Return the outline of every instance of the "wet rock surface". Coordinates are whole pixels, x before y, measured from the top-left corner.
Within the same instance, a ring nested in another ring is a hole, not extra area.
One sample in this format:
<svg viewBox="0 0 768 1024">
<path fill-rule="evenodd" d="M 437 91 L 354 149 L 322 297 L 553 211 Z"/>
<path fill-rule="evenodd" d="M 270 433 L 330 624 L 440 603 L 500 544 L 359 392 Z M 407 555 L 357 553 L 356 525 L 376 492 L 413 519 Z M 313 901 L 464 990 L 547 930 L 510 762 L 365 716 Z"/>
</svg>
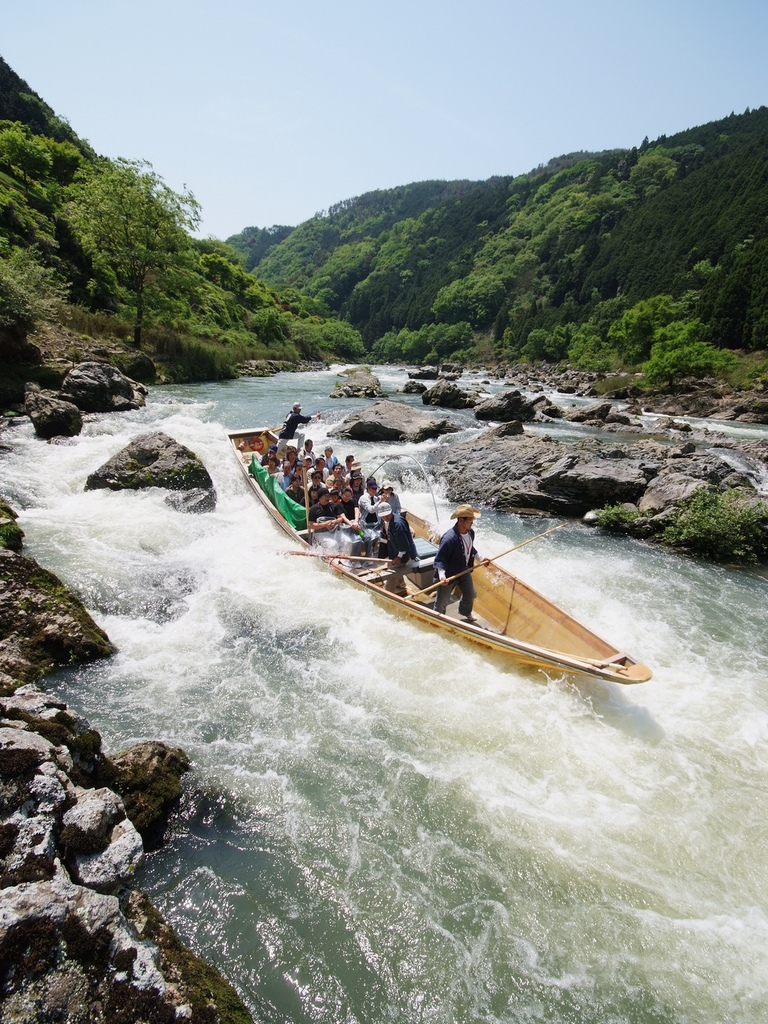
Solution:
<svg viewBox="0 0 768 1024">
<path fill-rule="evenodd" d="M 230 985 L 182 945 L 145 895 L 130 888 L 144 859 L 144 844 L 120 794 L 100 783 L 105 776 L 119 777 L 141 765 L 145 784 L 151 789 L 154 771 L 175 773 L 176 786 L 189 764 L 183 754 L 159 743 L 128 751 L 112 762 L 101 753 L 99 735 L 69 713 L 64 704 L 29 684 L 0 699 L 0 1017 L 8 1024 L 61 1020 L 72 1022 L 138 1022 L 186 1020 L 205 1022 L 245 1022 L 252 1019 Z M 73 754 L 86 732 L 92 739 L 89 752 L 80 751 L 80 770 L 75 765 Z"/>
<path fill-rule="evenodd" d="M 368 368 L 354 368 L 343 372 L 340 376 L 345 377 L 344 381 L 337 383 L 329 397 L 334 399 L 341 398 L 381 398 L 385 395 L 378 379 Z"/>
<path fill-rule="evenodd" d="M 105 412 L 122 411 L 139 408 L 145 404 L 146 388 L 141 384 L 128 378 L 115 367 L 108 363 L 92 361 L 86 361 L 75 366 L 65 377 L 60 390 L 61 397 L 71 402 L 84 412 Z"/>
<path fill-rule="evenodd" d="M 19 681 L 30 682 L 54 668 L 109 655 L 113 649 L 106 634 L 93 620 L 81 602 L 56 575 L 42 568 L 35 560 L 18 553 L 0 548 L 0 586 L 3 596 L 0 602 L 0 688 Z"/>
<path fill-rule="evenodd" d="M 657 515 L 688 497 L 697 487 L 743 488 L 746 494 L 756 495 L 748 473 L 736 473 L 728 452 L 739 457 L 756 469 L 768 467 L 768 442 L 739 442 L 721 440 L 722 452 L 681 439 L 679 444 L 662 443 L 645 437 L 632 443 L 607 441 L 592 437 L 568 441 L 526 434 L 510 436 L 502 426 L 435 452 L 430 459 L 433 469 L 445 480 L 451 500 L 482 503 L 503 511 L 537 512 L 576 517 L 614 503 L 630 503 L 650 515 Z"/>
<path fill-rule="evenodd" d="M 334 436 L 363 441 L 390 441 L 403 440 L 419 442 L 458 430 L 457 426 L 446 419 L 439 419 L 422 411 L 400 403 L 382 401 L 365 410 L 350 414 L 330 432 Z"/>
<path fill-rule="evenodd" d="M 174 506 L 180 511 L 209 512 L 216 506 L 216 492 L 209 473 L 197 455 L 164 433 L 141 435 L 86 478 L 85 490 L 108 488 L 112 490 L 139 489 L 150 487 L 163 487 L 175 492 L 186 492 L 186 498 L 173 497 Z"/>
<path fill-rule="evenodd" d="M 60 397 L 58 393 L 42 389 L 37 384 L 28 384 L 25 393 L 25 411 L 32 421 L 37 436 L 47 439 L 57 436 L 72 437 L 81 433 L 83 422 L 81 411 L 75 404 Z"/>
</svg>

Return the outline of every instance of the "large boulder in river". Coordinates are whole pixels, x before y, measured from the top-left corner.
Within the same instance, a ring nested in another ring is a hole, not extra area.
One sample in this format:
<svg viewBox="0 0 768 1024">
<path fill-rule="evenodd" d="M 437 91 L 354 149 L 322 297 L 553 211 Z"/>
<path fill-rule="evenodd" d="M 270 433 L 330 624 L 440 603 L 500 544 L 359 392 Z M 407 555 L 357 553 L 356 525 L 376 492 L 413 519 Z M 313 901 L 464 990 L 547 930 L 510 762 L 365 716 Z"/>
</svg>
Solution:
<svg viewBox="0 0 768 1024">
<path fill-rule="evenodd" d="M 503 427 L 479 437 L 455 444 L 436 452 L 431 460 L 447 484 L 448 496 L 453 500 L 480 502 L 504 511 L 533 511 L 579 517 L 590 510 L 618 501 L 636 502 L 644 492 L 649 478 L 658 471 L 658 463 L 645 451 L 632 452 L 628 447 L 607 446 L 592 438 L 566 443 L 530 435 L 505 436 Z"/>
<path fill-rule="evenodd" d="M 514 420 L 522 422 L 531 422 L 535 417 L 537 406 L 543 403 L 541 397 L 534 400 L 526 398 L 518 389 L 507 392 L 500 393 L 475 405 L 474 414 L 477 419 L 485 421 L 508 422 Z"/>
<path fill-rule="evenodd" d="M 329 398 L 355 398 L 359 397 L 376 398 L 383 397 L 383 392 L 378 378 L 368 369 L 364 367 L 345 370 L 341 375 L 346 377 L 345 381 L 336 384 L 334 389 Z"/>
<path fill-rule="evenodd" d="M 78 435 L 82 429 L 83 420 L 81 411 L 73 402 L 63 399 L 55 392 L 41 389 L 38 384 L 28 383 L 25 392 L 25 411 L 31 420 L 37 436 L 47 439 L 58 436 L 70 437 Z"/>
<path fill-rule="evenodd" d="M 92 361 L 87 361 L 79 364 L 69 372 L 63 382 L 60 390 L 62 397 L 72 402 L 80 409 L 87 412 L 103 412 L 122 411 L 139 408 L 145 404 L 146 388 L 137 382 L 130 379 L 110 364 Z"/>
<path fill-rule="evenodd" d="M 0 645 L 0 687 L 12 687 L 24 682 L 30 682 L 54 668 L 109 655 L 113 649 L 107 636 L 93 620 L 77 597 L 52 573 L 42 568 L 32 559 L 0 548 Z"/>
<path fill-rule="evenodd" d="M 209 473 L 197 455 L 164 433 L 160 432 L 138 437 L 87 478 L 85 490 L 108 488 L 112 490 L 139 489 L 150 487 L 163 487 L 175 492 L 203 492 L 196 495 L 195 508 L 189 508 L 183 503 L 170 501 L 179 511 L 211 511 L 216 505 L 216 492 Z"/>
<path fill-rule="evenodd" d="M 456 409 L 473 408 L 477 402 L 476 397 L 463 390 L 455 382 L 445 379 L 440 379 L 433 387 L 422 393 L 422 402 L 426 405 L 440 406 L 445 408 Z"/>
<path fill-rule="evenodd" d="M 604 422 L 612 411 L 612 402 L 594 402 L 584 406 L 576 406 L 565 412 L 563 417 L 566 421 L 577 423 Z"/>
<path fill-rule="evenodd" d="M 399 403 L 382 401 L 363 411 L 350 414 L 336 427 L 330 433 L 335 436 L 362 441 L 401 441 L 419 442 L 460 429 L 445 419 L 437 419 L 424 412 Z"/>
</svg>

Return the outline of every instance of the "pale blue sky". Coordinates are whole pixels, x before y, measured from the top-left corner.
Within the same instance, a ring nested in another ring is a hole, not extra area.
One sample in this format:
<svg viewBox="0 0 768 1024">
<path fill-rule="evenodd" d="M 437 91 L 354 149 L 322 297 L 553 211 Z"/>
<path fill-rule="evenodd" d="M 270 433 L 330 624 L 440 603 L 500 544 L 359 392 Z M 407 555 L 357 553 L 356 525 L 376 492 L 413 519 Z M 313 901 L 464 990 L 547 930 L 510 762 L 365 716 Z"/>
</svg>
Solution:
<svg viewBox="0 0 768 1024">
<path fill-rule="evenodd" d="M 764 0 L 620 0 L 473 1 L 435 0 L 278 0 L 0 0 L 0 53 L 20 76 L 103 155 L 148 159 L 172 188 L 190 187 L 203 207 L 202 233 L 224 238 L 248 225 L 296 224 L 338 201 L 369 191 L 426 179 L 485 178 L 495 174 L 520 174 L 567 151 L 629 146 L 768 103 L 768 2 Z"/>
</svg>

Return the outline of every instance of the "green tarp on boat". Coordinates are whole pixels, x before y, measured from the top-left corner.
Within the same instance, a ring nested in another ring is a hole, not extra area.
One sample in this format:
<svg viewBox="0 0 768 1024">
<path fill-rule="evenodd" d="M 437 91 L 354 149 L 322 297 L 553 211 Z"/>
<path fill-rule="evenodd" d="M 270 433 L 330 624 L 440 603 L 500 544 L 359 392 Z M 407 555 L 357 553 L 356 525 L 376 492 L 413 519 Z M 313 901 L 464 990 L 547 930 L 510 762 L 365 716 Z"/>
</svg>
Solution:
<svg viewBox="0 0 768 1024">
<path fill-rule="evenodd" d="M 306 529 L 307 521 L 305 508 L 294 501 L 284 493 L 277 480 L 268 473 L 260 464 L 254 454 L 249 467 L 249 471 L 273 505 L 291 525 L 297 531 Z"/>
</svg>

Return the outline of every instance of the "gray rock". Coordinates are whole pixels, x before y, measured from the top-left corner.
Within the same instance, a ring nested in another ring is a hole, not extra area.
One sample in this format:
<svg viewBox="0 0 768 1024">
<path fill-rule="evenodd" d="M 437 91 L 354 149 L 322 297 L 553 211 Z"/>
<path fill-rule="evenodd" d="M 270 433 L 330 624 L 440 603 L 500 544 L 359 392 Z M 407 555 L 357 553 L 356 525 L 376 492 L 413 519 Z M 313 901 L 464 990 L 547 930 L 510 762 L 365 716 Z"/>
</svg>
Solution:
<svg viewBox="0 0 768 1024">
<path fill-rule="evenodd" d="M 129 884 L 138 868 L 142 865 L 144 858 L 144 849 L 141 837 L 131 821 L 125 818 L 115 826 L 110 833 L 106 847 L 102 850 L 91 853 L 76 854 L 73 863 L 73 871 L 75 880 L 101 893 L 116 893 L 124 886 Z"/>
<path fill-rule="evenodd" d="M 476 397 L 463 390 L 450 380 L 441 379 L 431 388 L 422 393 L 422 402 L 426 405 L 440 406 L 445 408 L 458 409 L 473 408 L 477 403 Z"/>
<path fill-rule="evenodd" d="M 507 392 L 500 393 L 477 404 L 474 410 L 474 415 L 478 420 L 489 421 L 508 422 L 514 420 L 518 420 L 523 423 L 532 421 L 535 417 L 537 406 L 545 402 L 541 399 L 532 400 L 523 396 L 519 389 Z"/>
<path fill-rule="evenodd" d="M 382 401 L 361 412 L 351 414 L 330 432 L 334 436 L 363 441 L 394 441 L 401 440 L 420 442 L 459 429 L 445 419 L 437 419 L 421 411 L 400 403 Z"/>
<path fill-rule="evenodd" d="M 215 507 L 216 498 L 214 485 L 203 463 L 193 452 L 164 433 L 157 433 L 138 437 L 87 478 L 85 490 L 108 488 L 113 490 L 136 489 L 156 486 L 184 492 L 201 490 L 207 492 L 208 511 Z M 191 501 L 201 512 L 199 496 Z"/>
<path fill-rule="evenodd" d="M 147 390 L 145 386 L 128 378 L 116 368 L 107 363 L 87 361 L 79 364 L 68 373 L 63 382 L 60 391 L 62 397 L 71 401 L 80 409 L 87 412 L 102 412 L 123 411 L 144 406 Z"/>
<path fill-rule="evenodd" d="M 86 851 L 90 852 L 104 848 L 109 841 L 110 834 L 117 823 L 125 818 L 125 809 L 122 801 L 118 795 L 107 788 L 87 789 L 78 788 L 75 793 L 77 803 L 63 814 L 62 822 L 64 830 L 62 840 L 71 852 Z"/>
<path fill-rule="evenodd" d="M 568 422 L 583 423 L 590 421 L 605 421 L 613 409 L 611 402 L 598 402 L 585 406 L 575 407 L 565 412 L 564 417 Z"/>
<path fill-rule="evenodd" d="M 335 398 L 378 398 L 384 395 L 378 378 L 366 368 L 357 368 L 345 371 L 341 374 L 347 378 L 343 383 L 337 383 L 330 397 Z"/>
<path fill-rule="evenodd" d="M 427 389 L 427 385 L 420 381 L 414 380 L 409 380 L 398 390 L 404 394 L 423 394 Z"/>
<path fill-rule="evenodd" d="M 437 380 L 439 373 L 438 367 L 433 366 L 425 366 L 418 369 L 408 372 L 408 378 L 415 380 Z"/>
<path fill-rule="evenodd" d="M 73 437 L 82 431 L 83 418 L 79 408 L 73 403 L 62 398 L 53 391 L 44 390 L 35 384 L 26 384 L 24 410 L 32 422 L 37 436 L 47 439 L 57 436 Z"/>
<path fill-rule="evenodd" d="M 55 575 L 42 568 L 32 559 L 0 548 L 0 590 L 4 593 L 0 605 L 0 670 L 17 684 L 31 681 L 53 668 L 111 654 L 113 649 L 106 634 L 96 624 L 76 596 L 69 591 Z"/>
<path fill-rule="evenodd" d="M 689 475 L 683 472 L 679 472 L 672 468 L 665 468 L 650 482 L 638 504 L 639 511 L 654 516 L 665 511 L 672 506 L 677 506 L 698 489 L 706 485 L 706 481 Z"/>
</svg>

